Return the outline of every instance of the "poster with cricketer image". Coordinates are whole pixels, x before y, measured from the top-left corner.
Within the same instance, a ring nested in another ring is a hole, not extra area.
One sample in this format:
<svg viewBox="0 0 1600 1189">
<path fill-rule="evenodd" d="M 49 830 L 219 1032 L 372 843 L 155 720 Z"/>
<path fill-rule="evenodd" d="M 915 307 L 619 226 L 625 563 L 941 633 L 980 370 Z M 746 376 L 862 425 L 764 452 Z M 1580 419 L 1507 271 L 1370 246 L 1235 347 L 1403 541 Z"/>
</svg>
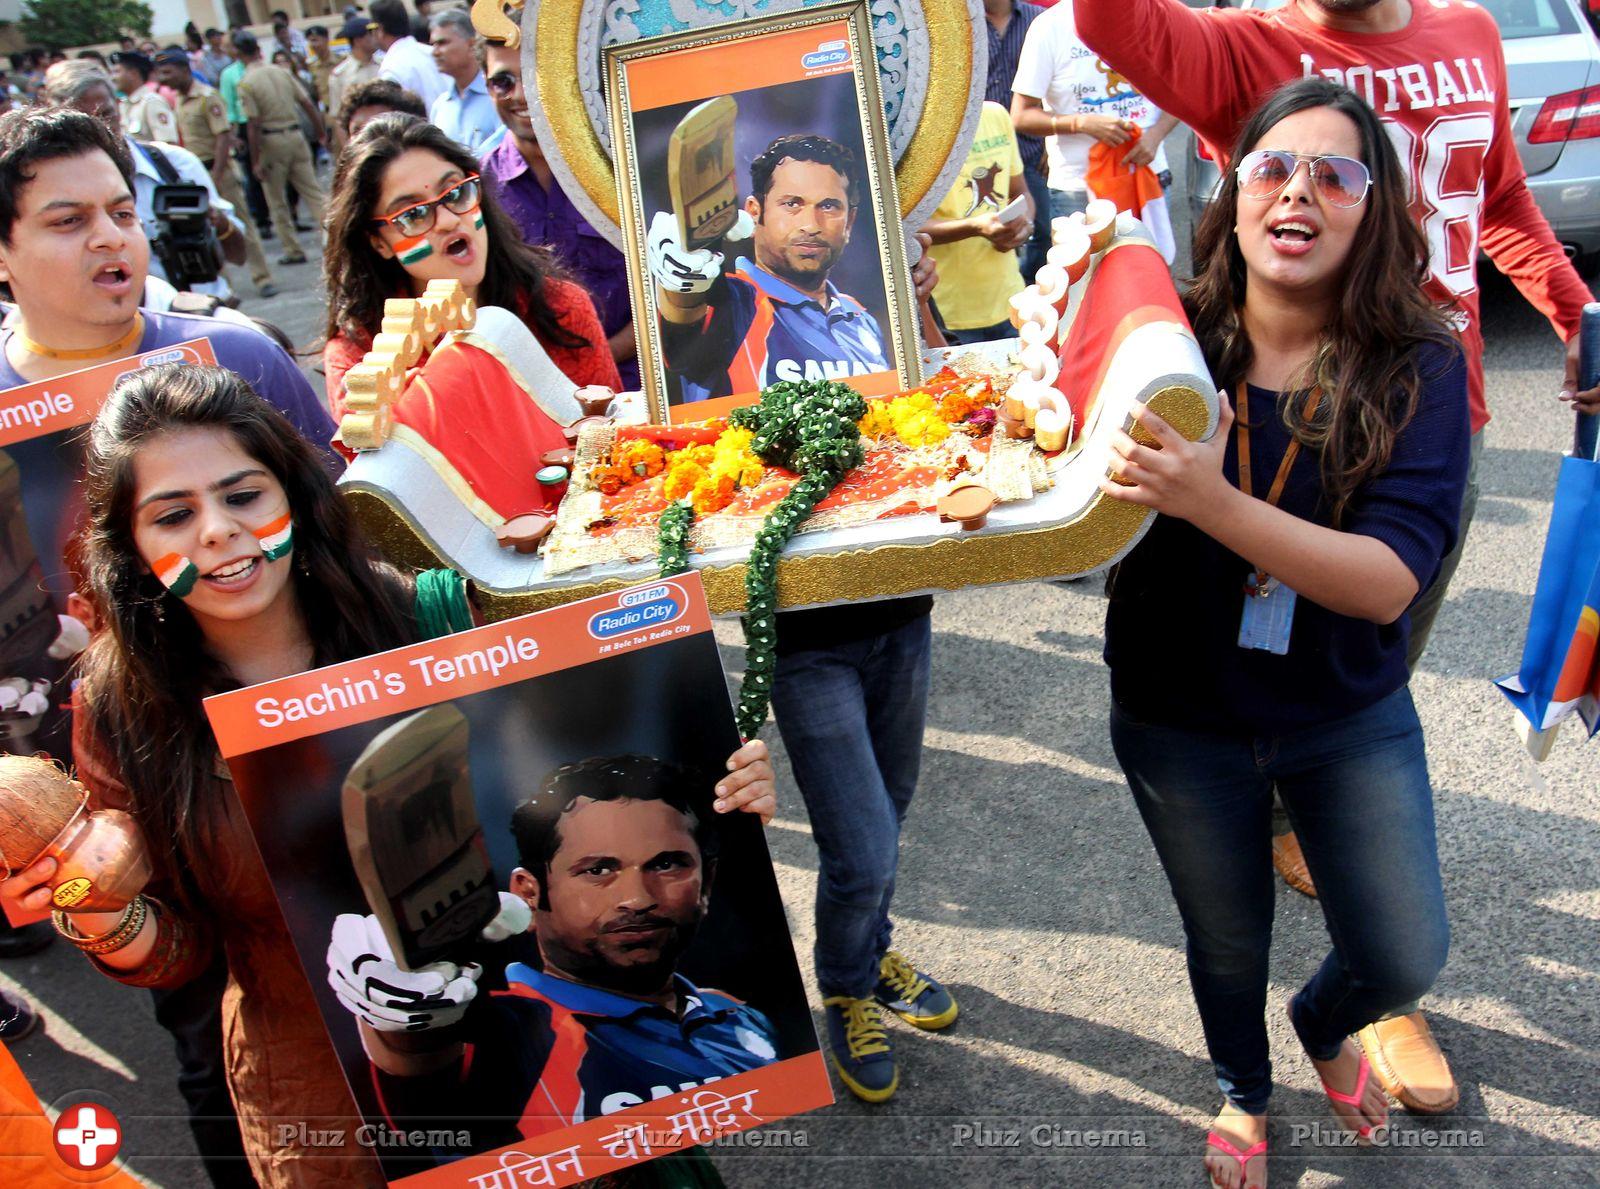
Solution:
<svg viewBox="0 0 1600 1189">
<path fill-rule="evenodd" d="M 654 421 L 699 421 L 751 402 L 772 382 L 840 380 L 871 396 L 909 389 L 921 380 L 915 309 L 867 4 L 829 3 L 606 48 L 611 127 L 643 382 Z"/>
<path fill-rule="evenodd" d="M 156 364 L 182 362 L 212 364 L 216 361 L 209 342 L 201 339 L 99 364 L 46 381 L 0 390 L 0 752 L 45 755 L 70 764 L 70 671 L 73 659 L 89 642 L 86 605 L 75 600 L 74 538 L 81 522 L 82 434 L 118 380 L 128 372 Z M 0 873 L 27 865 L 31 856 L 0 856 Z M 29 918 L 13 918 L 6 916 L 16 926 L 46 917 L 44 911 Z"/>
<path fill-rule="evenodd" d="M 572 1184 L 833 1101 L 759 818 L 712 812 L 715 786 L 740 742 L 699 576 L 689 574 L 212 698 L 207 709 L 336 1055 L 361 1113 L 353 1142 L 371 1145 L 391 1185 L 491 1189 Z"/>
</svg>

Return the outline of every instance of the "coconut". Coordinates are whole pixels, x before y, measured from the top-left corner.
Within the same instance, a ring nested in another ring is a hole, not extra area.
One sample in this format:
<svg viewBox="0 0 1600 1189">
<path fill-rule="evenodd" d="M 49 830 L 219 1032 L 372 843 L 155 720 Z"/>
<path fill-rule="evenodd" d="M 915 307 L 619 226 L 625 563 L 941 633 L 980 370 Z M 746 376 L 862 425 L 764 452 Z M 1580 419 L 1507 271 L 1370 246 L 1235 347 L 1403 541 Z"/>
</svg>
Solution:
<svg viewBox="0 0 1600 1189">
<path fill-rule="evenodd" d="M 10 874 L 22 869 L 33 861 L 58 837 L 85 804 L 84 788 L 56 764 L 40 757 L 0 754 L 0 864 Z"/>
</svg>

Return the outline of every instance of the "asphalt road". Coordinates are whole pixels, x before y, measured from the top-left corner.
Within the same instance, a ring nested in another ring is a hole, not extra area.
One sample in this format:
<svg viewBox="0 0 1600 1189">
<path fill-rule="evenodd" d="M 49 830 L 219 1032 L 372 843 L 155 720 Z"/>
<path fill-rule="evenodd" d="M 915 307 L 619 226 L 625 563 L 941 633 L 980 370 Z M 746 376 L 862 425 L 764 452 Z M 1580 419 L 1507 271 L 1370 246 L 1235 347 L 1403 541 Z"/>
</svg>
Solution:
<svg viewBox="0 0 1600 1189">
<path fill-rule="evenodd" d="M 730 1184 L 771 1186 L 1199 1185 L 1204 1129 L 1219 1102 L 1187 985 L 1177 913 L 1109 747 L 1099 581 L 1027 586 L 943 595 L 935 608 L 934 674 L 922 782 L 904 834 L 896 908 L 897 945 L 954 989 L 963 1015 L 944 1035 L 893 1028 L 903 1076 L 897 1098 L 876 1108 L 845 1100 L 715 1156 Z M 1329 945 L 1316 903 L 1279 887 L 1269 1020 L 1276 1077 L 1270 1172 L 1274 1185 L 1384 1184 L 1396 1189 L 1501 1183 L 1600 1184 L 1600 804 L 1600 751 L 1566 731 L 1546 764 L 1534 765 L 1515 736 L 1512 711 L 1489 681 L 1517 667 L 1558 461 L 1571 427 L 1556 405 L 1558 346 L 1549 328 L 1501 278 L 1485 270 L 1489 430 L 1482 470 L 1483 497 L 1465 557 L 1414 685 L 1428 740 L 1454 949 L 1425 1007 L 1463 1085 L 1461 1108 L 1450 1117 L 1422 1121 L 1397 1113 L 1388 1150 L 1356 1152 L 1327 1141 L 1327 1109 L 1282 1013 L 1288 997 L 1313 971 Z M 167 1035 L 153 1024 L 148 996 L 107 982 L 61 944 L 35 958 L 0 964 L 0 983 L 41 1004 L 46 1026 L 14 1050 L 46 1100 L 91 1088 L 127 1120 L 130 1168 L 156 1185 L 204 1186 L 183 1122 Z M 810 955 L 816 853 L 778 744 L 783 807 L 769 834 L 798 950 Z M 280 269 L 284 295 L 248 304 L 309 345 L 320 331 L 314 268 Z M 736 624 L 718 626 L 730 677 L 743 667 Z"/>
</svg>

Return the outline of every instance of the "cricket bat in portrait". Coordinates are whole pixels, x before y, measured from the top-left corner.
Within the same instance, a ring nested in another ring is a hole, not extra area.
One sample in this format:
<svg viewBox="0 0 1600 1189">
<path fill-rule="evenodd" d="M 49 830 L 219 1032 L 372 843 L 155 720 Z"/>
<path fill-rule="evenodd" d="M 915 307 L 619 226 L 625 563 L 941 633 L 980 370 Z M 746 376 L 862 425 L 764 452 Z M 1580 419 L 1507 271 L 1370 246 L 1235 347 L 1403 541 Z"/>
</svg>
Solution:
<svg viewBox="0 0 1600 1189">
<path fill-rule="evenodd" d="M 722 238 L 734 224 L 739 209 L 734 154 L 734 129 L 738 108 L 734 98 L 720 96 L 697 105 L 686 114 L 671 134 L 668 146 L 668 189 L 682 244 L 689 249 L 706 248 Z"/>
<path fill-rule="evenodd" d="M 460 952 L 457 947 L 475 937 L 498 913 L 499 899 L 473 795 L 468 757 L 469 723 L 453 706 L 440 704 L 391 725 L 372 740 L 355 762 L 342 788 L 342 815 L 351 861 L 366 898 L 401 968 L 413 970 Z"/>
</svg>

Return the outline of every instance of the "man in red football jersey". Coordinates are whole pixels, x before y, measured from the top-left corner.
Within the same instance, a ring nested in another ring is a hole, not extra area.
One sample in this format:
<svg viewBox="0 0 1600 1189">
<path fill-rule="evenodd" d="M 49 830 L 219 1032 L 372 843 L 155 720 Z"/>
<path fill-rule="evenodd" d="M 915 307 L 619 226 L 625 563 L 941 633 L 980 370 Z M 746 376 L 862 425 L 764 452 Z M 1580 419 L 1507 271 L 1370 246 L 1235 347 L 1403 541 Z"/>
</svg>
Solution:
<svg viewBox="0 0 1600 1189">
<path fill-rule="evenodd" d="M 1074 0 L 1077 29 L 1083 41 L 1157 106 L 1191 126 L 1225 168 L 1228 149 L 1249 114 L 1273 88 L 1296 77 L 1322 73 L 1365 97 L 1384 121 L 1410 179 L 1414 215 L 1428 240 L 1430 256 L 1429 294 L 1455 310 L 1468 362 L 1473 449 L 1457 547 L 1443 562 L 1437 580 L 1411 610 L 1410 664 L 1416 666 L 1461 553 L 1477 499 L 1476 469 L 1486 421 L 1477 263 L 1480 248 L 1552 324 L 1568 349 L 1560 399 L 1589 412 L 1600 411 L 1600 388 L 1577 392 L 1577 335 L 1582 304 L 1593 299 L 1532 200 L 1512 137 L 1504 59 L 1497 24 L 1484 8 L 1457 0 L 1294 0 L 1277 10 L 1190 9 L 1178 0 Z M 1415 1112 L 1440 1113 L 1456 1106 L 1458 1089 L 1421 1013 L 1413 1008 L 1363 1029 L 1360 1039 L 1384 1088 Z M 1275 862 L 1301 889 L 1314 893 L 1292 834 L 1274 841 Z"/>
</svg>

